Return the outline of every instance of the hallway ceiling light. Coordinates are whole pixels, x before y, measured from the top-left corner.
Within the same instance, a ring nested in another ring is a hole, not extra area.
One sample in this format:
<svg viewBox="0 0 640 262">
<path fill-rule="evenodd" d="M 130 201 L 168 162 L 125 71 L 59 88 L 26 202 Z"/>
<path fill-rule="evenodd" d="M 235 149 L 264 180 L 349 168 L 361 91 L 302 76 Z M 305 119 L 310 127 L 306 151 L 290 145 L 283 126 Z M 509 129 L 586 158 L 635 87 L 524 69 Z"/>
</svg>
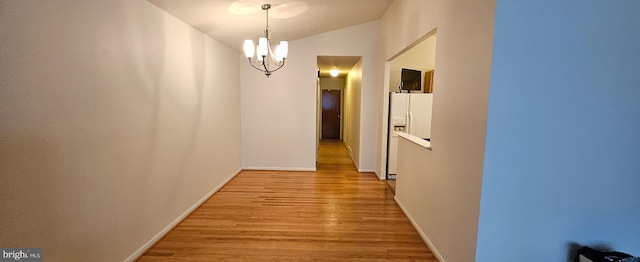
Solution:
<svg viewBox="0 0 640 262">
<path fill-rule="evenodd" d="M 244 40 L 244 52 L 249 61 L 250 66 L 264 73 L 268 77 L 274 72 L 283 67 L 288 53 L 288 41 L 281 41 L 279 45 L 275 49 L 274 53 L 270 44 L 271 32 L 269 28 L 269 10 L 272 6 L 269 4 L 263 4 L 261 9 L 266 11 L 266 28 L 264 31 L 264 37 L 260 37 L 256 48 L 252 40 Z M 254 52 L 256 55 L 256 60 L 253 62 Z"/>
<path fill-rule="evenodd" d="M 333 77 L 337 77 L 339 74 L 339 70 L 336 68 L 335 68 L 330 71 L 330 75 Z"/>
</svg>

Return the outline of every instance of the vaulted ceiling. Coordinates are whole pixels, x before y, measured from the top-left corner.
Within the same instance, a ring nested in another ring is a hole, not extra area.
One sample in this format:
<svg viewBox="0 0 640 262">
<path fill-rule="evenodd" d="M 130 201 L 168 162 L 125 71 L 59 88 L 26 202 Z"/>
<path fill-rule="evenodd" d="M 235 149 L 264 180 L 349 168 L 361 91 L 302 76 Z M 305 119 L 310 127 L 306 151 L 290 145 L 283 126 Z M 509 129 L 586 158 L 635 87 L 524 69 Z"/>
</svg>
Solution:
<svg viewBox="0 0 640 262">
<path fill-rule="evenodd" d="M 256 40 L 262 36 L 266 23 L 266 14 L 261 8 L 262 4 L 268 3 L 273 6 L 269 12 L 269 26 L 272 31 L 272 43 L 276 43 L 282 40 L 291 41 L 303 38 L 317 34 L 376 20 L 382 17 L 393 0 L 250 0 L 147 0 L 150 2 L 200 31 L 236 50 L 241 51 L 243 40 L 248 39 Z"/>
<path fill-rule="evenodd" d="M 262 10 L 261 6 L 266 3 L 273 5 L 269 11 L 269 26 L 272 31 L 272 43 L 277 43 L 282 40 L 291 41 L 330 31 L 352 26 L 380 19 L 386 11 L 393 0 L 226 0 L 148 0 L 148 1 L 195 28 L 239 52 L 242 52 L 243 39 L 250 39 L 255 41 L 262 36 L 266 25 L 266 12 Z M 327 56 L 317 58 L 322 77 L 328 76 L 328 71 L 336 67 L 342 72 L 341 77 L 347 72 L 359 61 L 359 57 L 348 57 Z"/>
</svg>

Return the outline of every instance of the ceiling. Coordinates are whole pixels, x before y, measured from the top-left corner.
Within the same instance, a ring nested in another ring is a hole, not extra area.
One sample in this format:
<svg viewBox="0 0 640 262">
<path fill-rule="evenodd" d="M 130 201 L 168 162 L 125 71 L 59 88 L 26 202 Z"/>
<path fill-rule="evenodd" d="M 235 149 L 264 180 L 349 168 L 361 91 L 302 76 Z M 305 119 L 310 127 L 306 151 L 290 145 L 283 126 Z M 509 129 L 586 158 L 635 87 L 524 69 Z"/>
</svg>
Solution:
<svg viewBox="0 0 640 262">
<path fill-rule="evenodd" d="M 271 43 L 277 43 L 282 40 L 293 41 L 314 35 L 376 20 L 382 17 L 393 0 L 147 0 L 150 2 L 193 27 L 241 53 L 244 39 L 251 39 L 255 41 L 262 36 L 266 25 L 266 12 L 261 9 L 261 4 L 268 3 L 273 6 L 269 11 L 269 26 L 272 31 Z M 333 68 L 334 65 L 345 71 L 349 71 L 360 58 L 348 57 L 335 57 L 329 56 L 318 60 L 320 68 Z"/>
<path fill-rule="evenodd" d="M 329 72 L 335 68 L 340 71 L 339 75 L 336 77 L 345 77 L 348 73 L 361 58 L 360 56 L 318 56 L 317 59 L 318 68 L 320 71 L 320 77 L 331 77 Z"/>
</svg>

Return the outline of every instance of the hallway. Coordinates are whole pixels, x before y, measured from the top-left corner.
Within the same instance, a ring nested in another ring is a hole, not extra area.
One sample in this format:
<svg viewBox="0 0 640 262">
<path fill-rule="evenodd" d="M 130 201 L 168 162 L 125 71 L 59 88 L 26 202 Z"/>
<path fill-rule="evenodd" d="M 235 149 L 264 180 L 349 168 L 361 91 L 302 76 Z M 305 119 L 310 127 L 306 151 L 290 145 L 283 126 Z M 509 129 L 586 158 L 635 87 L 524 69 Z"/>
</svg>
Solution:
<svg viewBox="0 0 640 262">
<path fill-rule="evenodd" d="M 316 172 L 252 171 L 243 171 L 170 232 L 143 256 L 137 261 L 291 261 L 318 260 L 341 261 L 385 261 L 404 260 L 437 262 L 416 231 L 394 201 L 392 191 L 372 173 L 357 173 L 342 142 L 337 140 L 321 141 Z"/>
</svg>

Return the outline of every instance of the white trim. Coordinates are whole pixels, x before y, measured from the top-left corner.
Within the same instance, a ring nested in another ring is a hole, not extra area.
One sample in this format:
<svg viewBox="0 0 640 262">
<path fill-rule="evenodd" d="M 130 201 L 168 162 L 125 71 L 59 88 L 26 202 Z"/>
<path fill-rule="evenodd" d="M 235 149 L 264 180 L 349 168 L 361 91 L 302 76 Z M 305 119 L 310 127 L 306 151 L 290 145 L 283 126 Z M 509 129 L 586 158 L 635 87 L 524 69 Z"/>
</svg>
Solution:
<svg viewBox="0 0 640 262">
<path fill-rule="evenodd" d="M 380 176 L 374 169 L 373 173 L 380 179 L 378 180 L 387 180 L 386 176 L 382 175 L 384 176 Z"/>
<path fill-rule="evenodd" d="M 401 137 L 418 145 L 427 149 L 431 150 L 432 148 L 430 142 L 410 134 L 402 132 L 393 132 L 396 134 L 400 137 Z"/>
<path fill-rule="evenodd" d="M 262 170 L 267 171 L 294 171 L 309 172 L 313 172 L 317 171 L 315 167 L 313 168 L 292 167 L 291 167 L 243 167 L 243 170 L 254 171 L 258 171 Z"/>
<path fill-rule="evenodd" d="M 154 236 L 142 246 L 123 261 L 126 262 L 133 262 L 139 258 L 154 245 L 158 242 L 168 233 L 201 205 L 224 186 L 232 179 L 242 171 L 242 169 L 238 169 L 221 183 L 204 196 L 188 209 L 179 216 L 173 221 Z"/>
<path fill-rule="evenodd" d="M 397 196 L 393 196 L 395 201 L 410 221 L 411 223 L 417 231 L 425 243 L 429 248 L 439 262 L 446 262 L 444 258 L 437 250 L 436 248 L 426 235 L 418 225 L 417 223 L 410 214 L 404 206 L 399 200 Z"/>
<path fill-rule="evenodd" d="M 356 171 L 357 169 L 359 173 L 360 172 L 359 169 L 358 163 L 357 163 L 351 153 L 349 153 L 349 156 L 352 161 L 352 162 L 356 168 Z"/>
<path fill-rule="evenodd" d="M 350 151 L 349 156 L 352 161 L 352 162 L 356 168 L 357 171 L 361 173 L 376 173 L 375 170 L 376 169 L 360 169 L 359 165 L 358 164 L 355 160 L 353 156 Z M 379 180 L 383 180 L 383 179 L 378 176 L 381 179 Z M 376 175 L 377 177 L 377 174 Z"/>
</svg>

